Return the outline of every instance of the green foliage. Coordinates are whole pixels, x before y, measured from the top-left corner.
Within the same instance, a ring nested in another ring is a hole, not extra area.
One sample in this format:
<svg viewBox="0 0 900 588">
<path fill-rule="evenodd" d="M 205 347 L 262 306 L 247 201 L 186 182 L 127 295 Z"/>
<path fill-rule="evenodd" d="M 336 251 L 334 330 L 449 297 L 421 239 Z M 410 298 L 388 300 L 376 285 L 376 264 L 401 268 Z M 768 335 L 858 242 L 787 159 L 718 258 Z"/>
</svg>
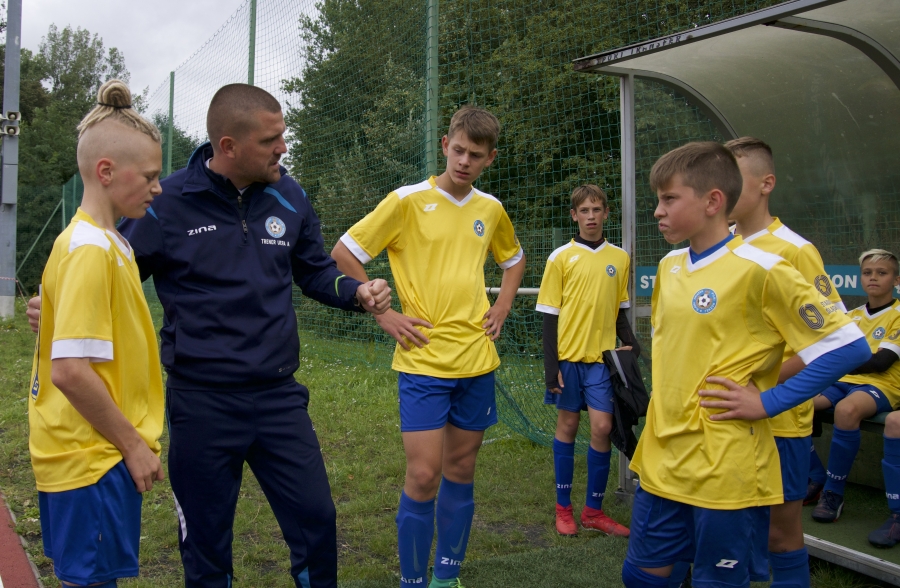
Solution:
<svg viewBox="0 0 900 588">
<path fill-rule="evenodd" d="M 172 128 L 172 139 L 171 152 L 172 150 L 171 170 L 176 171 L 186 166 L 190 157 L 193 152 L 205 139 L 191 135 L 185 131 L 175 123 Z M 170 147 L 168 136 L 168 115 L 161 113 L 154 113 L 151 119 L 161 132 L 162 138 L 163 168 L 163 173 L 165 176 L 166 163 Z"/>
</svg>

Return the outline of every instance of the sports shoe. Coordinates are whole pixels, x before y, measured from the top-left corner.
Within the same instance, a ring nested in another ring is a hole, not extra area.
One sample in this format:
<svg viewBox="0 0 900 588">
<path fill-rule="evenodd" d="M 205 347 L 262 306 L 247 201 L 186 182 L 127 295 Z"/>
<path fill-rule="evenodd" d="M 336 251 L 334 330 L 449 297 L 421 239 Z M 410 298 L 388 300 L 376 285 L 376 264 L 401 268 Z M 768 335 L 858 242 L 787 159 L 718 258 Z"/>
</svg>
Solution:
<svg viewBox="0 0 900 588">
<path fill-rule="evenodd" d="M 556 503 L 556 529 L 558 534 L 564 536 L 577 536 L 577 527 L 573 517 L 573 508 L 571 504 L 568 506 L 564 507 Z"/>
<path fill-rule="evenodd" d="M 459 579 L 459 578 L 446 579 L 446 580 L 439 579 L 432 575 L 431 583 L 430 581 L 428 588 L 464 588 Z"/>
<path fill-rule="evenodd" d="M 595 530 L 600 531 L 608 535 L 620 537 L 629 537 L 630 533 L 629 529 L 611 519 L 600 508 L 600 510 L 585 506 L 581 514 L 581 527 L 587 530 Z"/>
<path fill-rule="evenodd" d="M 821 493 L 824 487 L 824 484 L 819 482 L 809 481 L 807 488 L 807 493 L 802 503 L 804 506 L 817 503 L 821 495 Z"/>
<path fill-rule="evenodd" d="M 871 544 L 877 547 L 891 547 L 900 542 L 900 515 L 896 514 L 892 514 L 885 522 L 882 526 L 868 534 L 868 539 Z"/>
<path fill-rule="evenodd" d="M 829 523 L 837 521 L 841 514 L 844 502 L 843 496 L 834 492 L 825 490 L 822 494 L 817 505 L 813 510 L 812 517 L 816 522 Z"/>
</svg>

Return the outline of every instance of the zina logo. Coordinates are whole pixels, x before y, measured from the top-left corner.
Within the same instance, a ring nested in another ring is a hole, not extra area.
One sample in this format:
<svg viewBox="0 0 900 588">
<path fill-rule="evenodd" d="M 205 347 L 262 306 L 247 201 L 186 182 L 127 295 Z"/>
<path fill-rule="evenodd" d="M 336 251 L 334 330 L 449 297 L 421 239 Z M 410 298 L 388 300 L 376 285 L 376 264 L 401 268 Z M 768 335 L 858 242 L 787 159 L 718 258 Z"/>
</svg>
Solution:
<svg viewBox="0 0 900 588">
<path fill-rule="evenodd" d="M 215 225 L 208 225 L 210 226 L 200 227 L 195 229 L 191 229 L 187 231 L 188 235 L 191 236 L 206 232 L 213 231 L 217 230 Z"/>
<path fill-rule="evenodd" d="M 426 204 L 423 211 L 428 212 L 433 211 L 436 209 L 437 205 L 436 203 L 431 203 L 433 204 Z"/>
</svg>

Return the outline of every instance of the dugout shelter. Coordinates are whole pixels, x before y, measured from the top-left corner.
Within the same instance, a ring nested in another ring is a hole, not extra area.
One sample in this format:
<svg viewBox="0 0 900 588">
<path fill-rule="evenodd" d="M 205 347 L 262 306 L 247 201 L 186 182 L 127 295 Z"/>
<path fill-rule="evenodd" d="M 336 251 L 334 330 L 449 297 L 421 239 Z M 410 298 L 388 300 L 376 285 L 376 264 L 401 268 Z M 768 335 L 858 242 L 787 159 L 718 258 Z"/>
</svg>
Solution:
<svg viewBox="0 0 900 588">
<path fill-rule="evenodd" d="M 653 213 L 656 198 L 649 191 L 640 158 L 647 148 L 636 139 L 636 124 L 648 124 L 635 105 L 635 84 L 659 84 L 707 117 L 723 140 L 751 134 L 773 146 L 778 181 L 771 203 L 772 212 L 819 248 L 831 276 L 849 309 L 865 301 L 857 281 L 856 255 L 876 245 L 896 252 L 900 246 L 900 0 L 790 0 L 771 7 L 686 31 L 576 59 L 575 71 L 618 77 L 620 88 L 623 247 L 633 256 L 632 299 L 638 301 L 634 318 L 638 332 L 645 332 L 656 263 L 670 248 L 658 233 Z M 877 550 L 865 541 L 868 531 L 876 528 L 889 514 L 883 492 L 859 486 L 860 496 L 848 496 L 846 512 L 835 525 L 813 523 L 806 508 L 804 512 L 805 537 L 810 554 L 900 586 L 900 548 Z M 880 475 L 880 426 L 876 421 L 863 427 L 873 433 L 857 460 L 858 480 L 876 486 Z M 620 463 L 620 486 L 624 493 L 633 493 L 635 481 L 623 458 Z M 827 448 L 828 430 L 817 445 Z"/>
</svg>

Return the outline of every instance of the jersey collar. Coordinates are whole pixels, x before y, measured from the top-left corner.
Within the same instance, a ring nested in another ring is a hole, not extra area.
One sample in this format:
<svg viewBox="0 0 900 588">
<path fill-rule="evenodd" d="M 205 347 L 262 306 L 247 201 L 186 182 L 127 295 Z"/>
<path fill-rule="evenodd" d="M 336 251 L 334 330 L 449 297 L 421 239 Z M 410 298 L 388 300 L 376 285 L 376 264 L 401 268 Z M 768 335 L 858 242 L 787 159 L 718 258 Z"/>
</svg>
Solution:
<svg viewBox="0 0 900 588">
<path fill-rule="evenodd" d="M 99 226 L 93 218 L 80 207 L 78 207 L 75 214 L 72 219 L 72 221 L 82 221 L 87 223 L 104 232 L 107 236 L 116 246 L 127 259 L 132 260 L 132 249 L 128 243 L 128 242 L 122 239 L 114 232 Z"/>
<path fill-rule="evenodd" d="M 700 259 L 696 262 L 692 261 L 689 247 L 684 249 L 688 272 L 692 272 L 708 266 L 726 255 L 732 250 L 745 242 L 739 235 L 735 235 L 713 252 Z"/>
<path fill-rule="evenodd" d="M 606 240 L 600 245 L 595 249 L 592 248 L 584 244 L 578 242 L 573 239 L 571 242 L 573 246 L 579 247 L 583 249 L 592 253 L 596 253 L 601 251 L 601 250 L 605 249 L 608 244 L 608 240 Z"/>
<path fill-rule="evenodd" d="M 862 305 L 862 308 L 865 314 L 868 319 L 872 319 L 877 317 L 889 311 L 897 308 L 899 300 L 894 299 L 892 303 L 888 306 L 884 308 L 873 314 L 869 314 L 869 312 L 867 304 Z"/>
<path fill-rule="evenodd" d="M 460 208 L 464 206 L 474 197 L 475 193 L 474 187 L 466 197 L 461 200 L 458 200 L 441 188 L 436 183 L 436 177 L 432 176 L 429 180 L 429 182 L 436 191 L 444 196 L 450 202 Z"/>
</svg>

